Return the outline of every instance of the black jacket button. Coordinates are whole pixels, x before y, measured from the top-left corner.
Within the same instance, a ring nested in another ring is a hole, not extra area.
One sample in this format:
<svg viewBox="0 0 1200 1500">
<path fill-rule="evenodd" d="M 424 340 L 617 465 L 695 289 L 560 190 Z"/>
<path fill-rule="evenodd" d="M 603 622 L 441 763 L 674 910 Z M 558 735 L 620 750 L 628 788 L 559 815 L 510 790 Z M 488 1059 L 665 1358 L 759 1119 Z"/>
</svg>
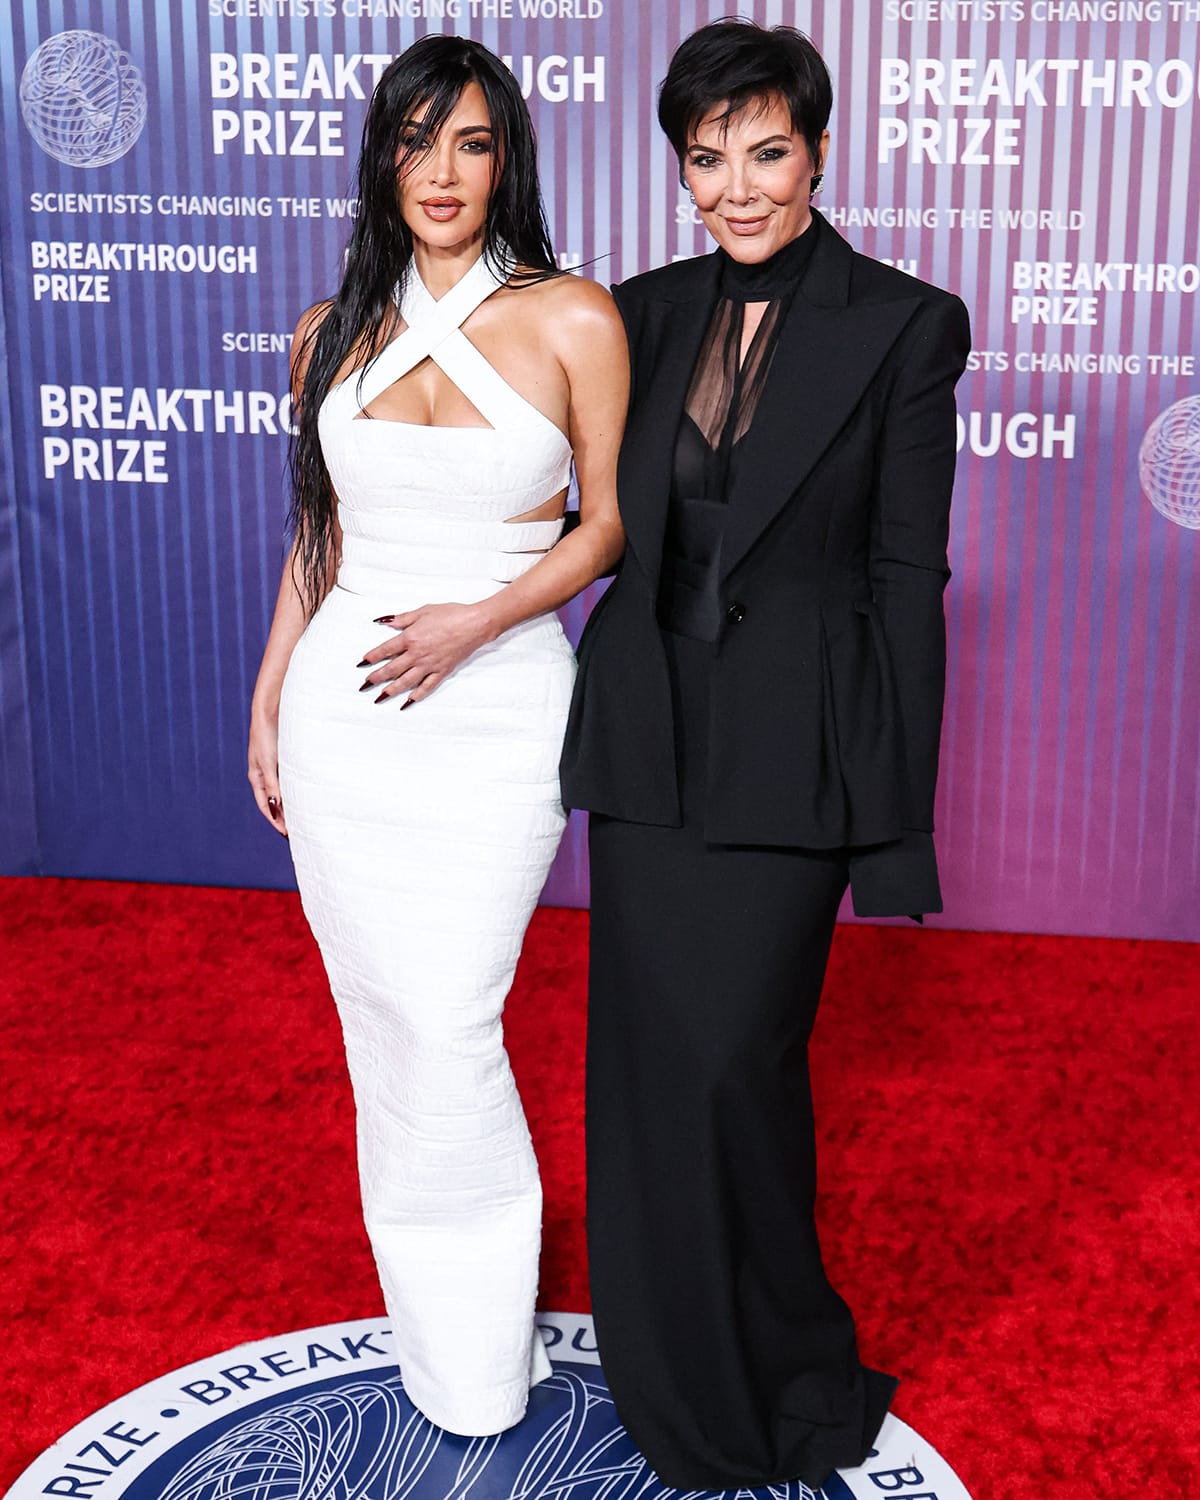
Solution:
<svg viewBox="0 0 1200 1500">
<path fill-rule="evenodd" d="M 744 618 L 746 613 L 744 605 L 738 601 L 734 601 L 728 607 L 726 611 L 726 620 L 733 624 L 740 623 Z"/>
</svg>

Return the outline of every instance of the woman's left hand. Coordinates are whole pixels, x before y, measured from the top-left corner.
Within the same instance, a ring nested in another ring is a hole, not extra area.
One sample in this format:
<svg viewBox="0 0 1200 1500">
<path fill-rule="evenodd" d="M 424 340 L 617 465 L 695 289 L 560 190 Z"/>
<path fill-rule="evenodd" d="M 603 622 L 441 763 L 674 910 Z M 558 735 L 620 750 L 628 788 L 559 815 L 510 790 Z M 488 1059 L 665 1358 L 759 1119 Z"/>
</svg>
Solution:
<svg viewBox="0 0 1200 1500">
<path fill-rule="evenodd" d="M 380 689 L 376 703 L 407 692 L 408 697 L 402 708 L 425 699 L 462 662 L 491 638 L 480 606 L 448 603 L 423 606 L 405 613 L 380 617 L 375 623 L 393 626 L 398 633 L 367 653 L 359 665 L 374 668 L 359 690 Z"/>
</svg>

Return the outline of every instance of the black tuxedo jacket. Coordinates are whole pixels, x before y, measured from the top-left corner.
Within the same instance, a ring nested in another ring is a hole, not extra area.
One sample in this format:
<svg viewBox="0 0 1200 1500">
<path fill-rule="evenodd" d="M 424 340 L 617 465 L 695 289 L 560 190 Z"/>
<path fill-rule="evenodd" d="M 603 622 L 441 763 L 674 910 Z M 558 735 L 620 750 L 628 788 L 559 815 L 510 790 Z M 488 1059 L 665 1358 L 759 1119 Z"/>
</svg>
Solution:
<svg viewBox="0 0 1200 1500">
<path fill-rule="evenodd" d="M 808 270 L 788 311 L 756 416 L 742 444 L 720 559 L 725 624 L 714 655 L 705 830 L 712 843 L 849 848 L 853 904 L 860 915 L 912 914 L 942 909 L 931 835 L 944 685 L 948 518 L 956 447 L 954 389 L 970 349 L 969 319 L 960 299 L 857 253 L 816 213 L 816 240 Z M 637 276 L 614 290 L 630 342 L 634 384 L 617 482 L 628 547 L 619 574 L 585 626 L 562 763 L 565 804 L 641 823 L 679 825 L 670 686 L 655 612 L 675 438 L 690 377 L 718 292 L 719 257 L 714 253 Z"/>
</svg>

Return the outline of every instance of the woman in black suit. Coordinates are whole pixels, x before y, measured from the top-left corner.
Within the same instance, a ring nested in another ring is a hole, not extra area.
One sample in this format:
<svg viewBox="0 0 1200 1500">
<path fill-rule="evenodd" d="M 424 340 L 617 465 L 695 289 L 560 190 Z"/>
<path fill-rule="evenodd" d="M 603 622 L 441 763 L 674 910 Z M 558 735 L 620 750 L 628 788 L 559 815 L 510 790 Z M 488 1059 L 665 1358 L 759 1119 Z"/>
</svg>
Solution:
<svg viewBox="0 0 1200 1500">
<path fill-rule="evenodd" d="M 955 445 L 954 386 L 969 352 L 967 311 L 957 298 L 858 254 L 810 207 L 827 150 L 830 78 L 813 44 L 792 29 L 719 21 L 693 34 L 674 54 L 658 112 L 717 252 L 638 276 L 616 289 L 632 352 L 634 387 L 617 483 L 628 548 L 620 573 L 586 627 L 562 770 L 565 802 L 590 810 L 592 937 L 588 1066 L 589 1233 L 594 1307 L 601 1357 L 620 1417 L 662 1480 L 681 1489 L 724 1489 L 800 1479 L 811 1485 L 866 1458 L 896 1383 L 859 1363 L 852 1315 L 823 1272 L 814 1223 L 815 1164 L 807 1050 L 840 900 L 848 881 L 860 916 L 915 915 L 942 908 L 931 834 L 944 678 L 943 590 Z"/>
</svg>

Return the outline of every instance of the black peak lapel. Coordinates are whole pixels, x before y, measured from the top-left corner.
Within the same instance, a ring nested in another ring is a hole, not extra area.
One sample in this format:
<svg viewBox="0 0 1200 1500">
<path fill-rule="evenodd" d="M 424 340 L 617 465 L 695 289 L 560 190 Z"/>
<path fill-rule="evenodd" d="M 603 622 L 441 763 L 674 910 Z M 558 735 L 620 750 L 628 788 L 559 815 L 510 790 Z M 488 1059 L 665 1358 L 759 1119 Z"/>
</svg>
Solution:
<svg viewBox="0 0 1200 1500">
<path fill-rule="evenodd" d="M 618 489 L 622 518 L 631 547 L 650 580 L 658 579 L 676 436 L 690 380 L 716 299 L 718 266 L 716 256 L 708 256 L 703 264 L 689 263 L 679 289 L 663 287 L 664 296 L 645 301 L 634 349 L 636 401 L 630 413 L 619 462 Z"/>
<path fill-rule="evenodd" d="M 850 298 L 853 251 L 819 215 L 813 215 L 820 235 L 810 265 L 785 319 L 758 410 L 743 441 L 723 544 L 722 573 L 726 576 L 738 564 L 810 473 L 853 413 L 875 373 L 920 305 L 920 297 L 857 304 Z"/>
<path fill-rule="evenodd" d="M 850 301 L 852 272 L 854 253 L 851 247 L 815 208 L 812 212 L 812 229 L 815 234 L 816 242 L 810 263 L 802 282 L 800 292 L 805 301 L 821 307 L 846 307 Z"/>
</svg>

